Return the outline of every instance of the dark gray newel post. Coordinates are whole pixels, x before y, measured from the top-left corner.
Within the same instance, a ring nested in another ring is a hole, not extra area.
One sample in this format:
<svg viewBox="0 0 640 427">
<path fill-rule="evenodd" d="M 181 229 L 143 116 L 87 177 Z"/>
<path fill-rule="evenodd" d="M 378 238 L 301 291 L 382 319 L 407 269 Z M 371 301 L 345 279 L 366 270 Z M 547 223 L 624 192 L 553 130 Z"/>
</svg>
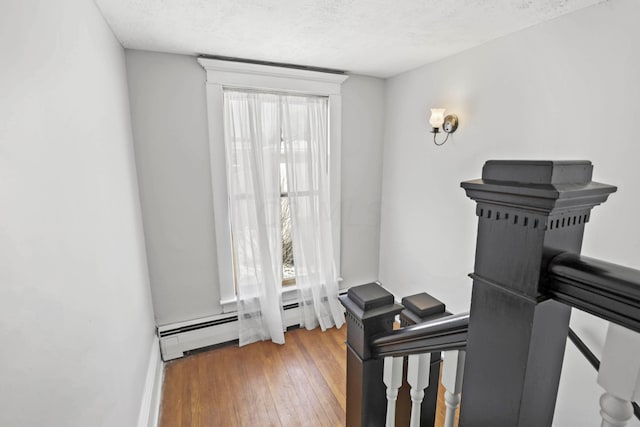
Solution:
<svg viewBox="0 0 640 427">
<path fill-rule="evenodd" d="M 383 380 L 383 359 L 373 359 L 369 346 L 372 336 L 392 330 L 395 316 L 401 312 L 403 308 L 400 304 L 395 304 L 393 295 L 376 283 L 371 283 L 350 288 L 346 296 L 341 296 L 340 299 L 347 312 L 347 387 L 346 394 L 347 400 L 346 421 L 347 427 L 374 426 L 384 426 L 386 410 L 386 390 Z"/>
<path fill-rule="evenodd" d="M 488 161 L 483 168 L 482 179 L 461 183 L 467 195 L 477 202 L 476 214 L 479 218 L 472 297 L 462 398 L 460 426 L 551 426 L 568 330 L 571 307 L 546 298 L 544 291 L 544 276 L 549 258 L 560 251 L 580 253 L 585 223 L 589 220 L 591 208 L 605 201 L 617 188 L 591 181 L 593 167 L 589 161 Z"/>
</svg>

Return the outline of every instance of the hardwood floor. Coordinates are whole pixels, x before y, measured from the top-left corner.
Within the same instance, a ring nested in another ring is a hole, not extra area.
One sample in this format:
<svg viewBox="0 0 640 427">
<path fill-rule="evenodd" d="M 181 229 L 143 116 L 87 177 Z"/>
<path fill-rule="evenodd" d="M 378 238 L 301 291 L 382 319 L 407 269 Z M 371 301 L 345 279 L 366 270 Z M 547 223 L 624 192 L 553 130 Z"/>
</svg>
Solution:
<svg viewBox="0 0 640 427">
<path fill-rule="evenodd" d="M 323 333 L 319 328 L 312 331 L 298 329 L 287 332 L 285 336 L 286 344 L 282 346 L 267 342 L 256 343 L 240 348 L 235 345 L 204 352 L 171 362 L 166 365 L 160 419 L 160 427 L 185 427 L 246 426 L 251 427 L 274 426 L 290 427 L 305 426 L 343 426 L 345 422 L 346 394 L 346 326 L 339 330 L 333 329 Z M 441 427 L 444 417 L 444 406 L 440 397 L 436 425 Z"/>
</svg>

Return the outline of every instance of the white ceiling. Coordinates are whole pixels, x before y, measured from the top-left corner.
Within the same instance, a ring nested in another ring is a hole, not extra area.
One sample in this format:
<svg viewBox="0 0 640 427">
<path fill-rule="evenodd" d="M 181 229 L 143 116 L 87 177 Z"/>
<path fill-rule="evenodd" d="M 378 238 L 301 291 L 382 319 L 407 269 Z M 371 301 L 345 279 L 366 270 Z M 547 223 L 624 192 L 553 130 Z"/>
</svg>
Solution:
<svg viewBox="0 0 640 427">
<path fill-rule="evenodd" d="M 206 54 L 338 69 L 358 74 L 388 77 L 456 53 L 496 38 L 602 1 L 598 0 L 95 0 L 117 37 L 126 48 L 186 54 Z"/>
</svg>

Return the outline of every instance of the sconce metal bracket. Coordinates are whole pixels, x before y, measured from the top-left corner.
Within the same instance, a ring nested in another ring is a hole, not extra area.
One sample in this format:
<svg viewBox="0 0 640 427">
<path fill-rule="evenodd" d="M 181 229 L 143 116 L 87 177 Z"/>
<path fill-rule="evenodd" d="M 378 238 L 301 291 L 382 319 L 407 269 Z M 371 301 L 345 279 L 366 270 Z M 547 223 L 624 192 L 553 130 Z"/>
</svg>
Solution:
<svg viewBox="0 0 640 427">
<path fill-rule="evenodd" d="M 442 125 L 442 130 L 447 133 L 451 133 L 455 132 L 458 127 L 458 118 L 457 116 L 453 114 L 448 114 L 450 115 L 445 116 L 444 121 Z"/>
</svg>

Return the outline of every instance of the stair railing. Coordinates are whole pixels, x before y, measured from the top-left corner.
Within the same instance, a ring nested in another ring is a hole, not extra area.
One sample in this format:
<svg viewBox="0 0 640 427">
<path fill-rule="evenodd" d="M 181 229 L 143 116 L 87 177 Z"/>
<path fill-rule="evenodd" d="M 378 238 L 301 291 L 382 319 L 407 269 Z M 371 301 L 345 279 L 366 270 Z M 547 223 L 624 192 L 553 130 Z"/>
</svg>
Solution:
<svg viewBox="0 0 640 427">
<path fill-rule="evenodd" d="M 577 334 L 570 328 L 569 331 L 569 338 L 576 347 L 592 366 L 599 372 L 600 366 L 600 361 Z M 638 420 L 640 420 L 640 406 L 637 402 L 631 402 L 633 413 Z"/>
<path fill-rule="evenodd" d="M 445 393 L 445 401 L 447 409 L 445 419 L 445 427 L 453 427 L 456 411 L 459 405 L 465 355 L 466 339 L 470 315 L 466 314 L 454 315 L 389 332 L 374 339 L 371 343 L 374 357 L 384 357 L 384 383 L 387 388 L 387 406 L 386 427 L 394 427 L 396 422 L 395 411 L 397 390 L 402 381 L 403 369 L 403 358 L 408 357 L 408 366 L 406 372 L 407 381 L 411 388 L 411 413 L 409 425 L 413 427 L 420 426 L 424 421 L 421 416 L 425 388 L 429 386 L 434 387 L 437 397 L 438 378 L 430 379 L 430 354 L 444 352 L 443 361 L 442 382 L 447 391 Z M 428 420 L 432 426 L 434 421 Z"/>
<path fill-rule="evenodd" d="M 604 426 L 624 426 L 630 420 L 634 413 L 640 417 L 640 409 L 633 402 L 640 399 L 640 271 L 626 267 L 570 253 L 562 253 L 552 258 L 548 266 L 549 278 L 546 288 L 548 294 L 556 300 L 610 321 L 601 362 L 586 347 L 582 341 L 570 330 L 569 337 L 588 358 L 598 371 L 598 382 L 605 390 L 600 400 L 601 412 Z"/>
<path fill-rule="evenodd" d="M 427 354 L 444 351 L 443 384 L 447 389 L 447 426 L 453 425 L 453 416 L 462 391 L 464 398 L 460 413 L 459 426 L 551 426 L 569 327 L 571 307 L 575 307 L 610 321 L 597 382 L 606 390 L 600 401 L 603 427 L 624 426 L 633 414 L 632 401 L 640 399 L 640 271 L 580 256 L 584 230 L 592 208 L 605 201 L 615 187 L 591 181 L 592 167 L 591 162 L 489 161 L 484 165 L 482 179 L 461 183 L 469 197 L 477 202 L 478 234 L 470 314 L 435 319 L 392 332 L 393 319 L 404 307 L 393 302 L 393 296 L 378 285 L 372 284 L 354 288 L 342 301 L 347 310 L 348 327 L 347 374 L 347 426 L 365 426 L 392 425 L 399 418 L 394 412 L 403 358 L 408 357 L 407 380 L 412 387 L 410 426 L 433 425 L 433 420 L 417 420 L 424 389 L 435 385 Z"/>
<path fill-rule="evenodd" d="M 424 293 L 405 298 L 402 302 L 407 308 L 394 303 L 394 297 L 377 282 L 350 288 L 347 294 L 340 299 L 347 311 L 347 426 L 434 426 L 440 372 L 441 352 L 444 352 L 443 361 L 442 382 L 446 389 L 445 400 L 447 406 L 445 427 L 453 427 L 456 411 L 459 404 L 465 355 L 466 339 L 469 322 L 469 314 L 451 315 L 444 310 L 444 305 L 434 298 Z M 400 314 L 404 328 L 393 330 L 393 321 L 396 314 Z M 406 399 L 398 399 L 403 383 L 408 391 Z"/>
<path fill-rule="evenodd" d="M 587 161 L 489 161 L 484 164 L 481 179 L 463 182 L 462 186 L 468 197 L 475 201 L 478 220 L 477 239 L 469 326 L 459 426 L 551 426 L 553 418 L 568 332 L 571 307 L 552 298 L 545 288 L 550 276 L 546 268 L 553 257 L 562 251 L 580 255 L 585 227 L 595 206 L 605 202 L 616 187 L 592 181 L 593 165 Z"/>
</svg>

